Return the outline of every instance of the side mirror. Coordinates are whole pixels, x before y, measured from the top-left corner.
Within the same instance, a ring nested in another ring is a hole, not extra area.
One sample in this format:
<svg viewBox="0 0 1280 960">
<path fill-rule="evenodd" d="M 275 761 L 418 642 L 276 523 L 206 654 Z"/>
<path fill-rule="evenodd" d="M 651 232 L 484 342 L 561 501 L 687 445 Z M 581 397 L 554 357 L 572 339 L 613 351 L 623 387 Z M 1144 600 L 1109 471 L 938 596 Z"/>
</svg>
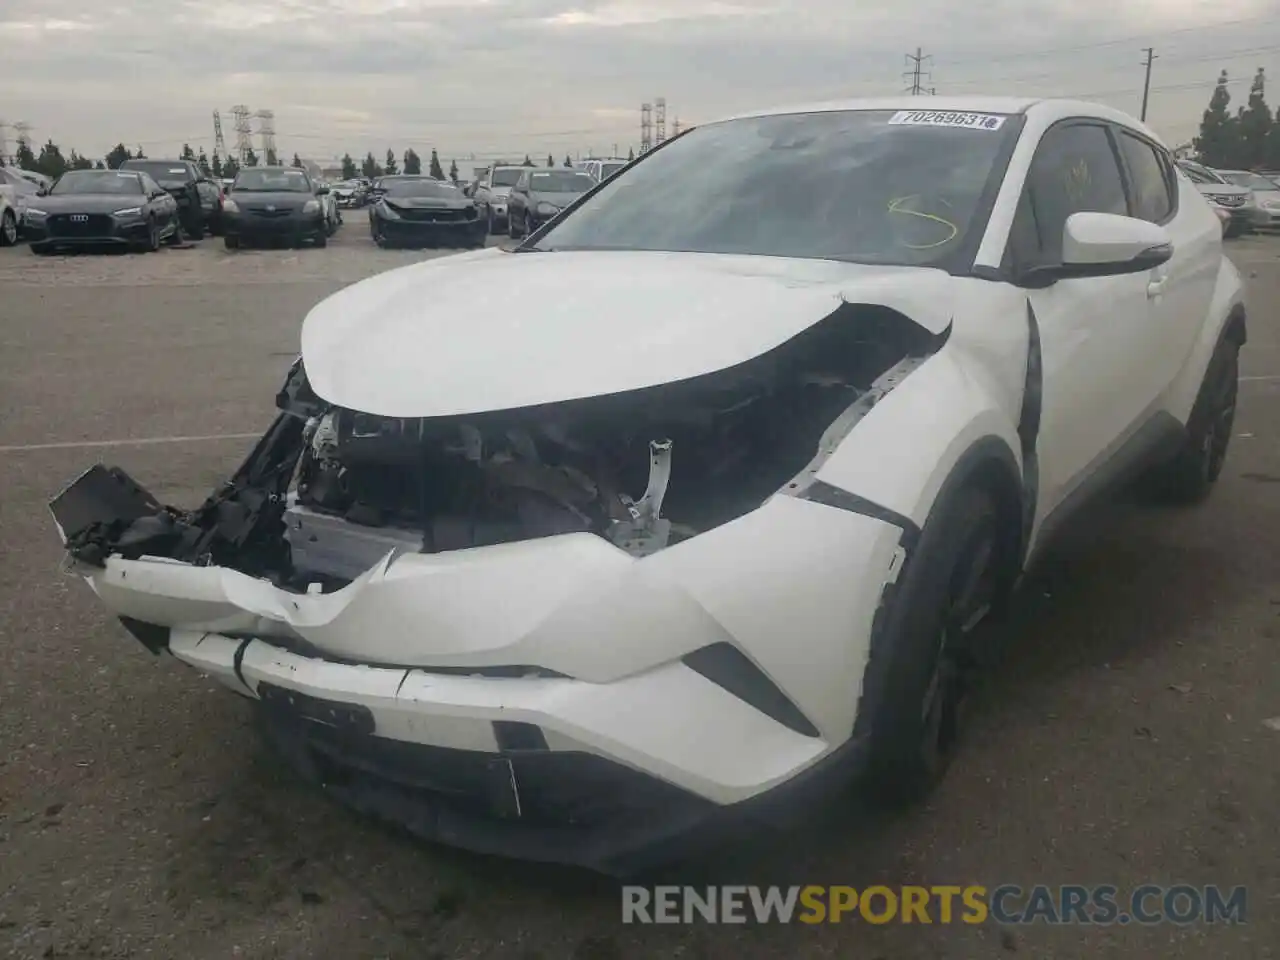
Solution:
<svg viewBox="0 0 1280 960">
<path fill-rule="evenodd" d="M 48 195 L 48 190 L 43 187 L 39 187 L 36 192 L 36 196 L 43 197 Z"/>
<path fill-rule="evenodd" d="M 1020 285 L 1030 287 L 1044 287 L 1062 279 L 1072 279 L 1128 275 L 1148 271 L 1171 260 L 1174 250 L 1171 238 L 1165 228 L 1144 220 L 1107 213 L 1079 212 L 1068 217 L 1063 229 L 1062 260 L 1060 264 L 1033 267 L 1017 279 Z"/>
</svg>

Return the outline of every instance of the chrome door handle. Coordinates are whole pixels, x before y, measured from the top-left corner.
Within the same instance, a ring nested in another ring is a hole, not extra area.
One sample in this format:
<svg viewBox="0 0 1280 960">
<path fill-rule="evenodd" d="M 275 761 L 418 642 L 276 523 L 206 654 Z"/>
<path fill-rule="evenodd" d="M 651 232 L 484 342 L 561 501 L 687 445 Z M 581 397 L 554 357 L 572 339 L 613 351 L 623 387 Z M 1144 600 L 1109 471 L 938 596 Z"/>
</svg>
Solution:
<svg viewBox="0 0 1280 960">
<path fill-rule="evenodd" d="M 1147 297 L 1152 298 L 1160 296 L 1163 292 L 1168 279 L 1168 275 L 1163 275 L 1152 280 L 1148 283 L 1147 290 Z"/>
</svg>

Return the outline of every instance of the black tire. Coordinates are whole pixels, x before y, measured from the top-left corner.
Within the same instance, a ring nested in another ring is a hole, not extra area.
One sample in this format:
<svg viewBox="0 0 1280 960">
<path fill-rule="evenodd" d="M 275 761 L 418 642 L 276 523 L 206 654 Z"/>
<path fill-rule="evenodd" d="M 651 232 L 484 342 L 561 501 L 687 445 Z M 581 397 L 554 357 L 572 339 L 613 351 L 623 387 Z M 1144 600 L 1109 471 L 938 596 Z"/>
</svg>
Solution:
<svg viewBox="0 0 1280 960">
<path fill-rule="evenodd" d="M 29 245 L 32 253 L 38 255 L 45 256 L 54 254 L 54 249 L 51 245 L 42 243 L 32 243 Z"/>
<path fill-rule="evenodd" d="M 1238 362 L 1239 344 L 1224 336 L 1210 361 L 1187 423 L 1186 437 L 1179 451 L 1169 460 L 1151 471 L 1142 483 L 1151 498 L 1163 503 L 1188 505 L 1202 501 L 1207 497 L 1221 473 L 1232 434 L 1238 389 Z"/>
<path fill-rule="evenodd" d="M 1004 577 L 998 510 L 992 496 L 978 486 L 965 487 L 944 507 L 945 513 L 929 520 L 900 577 L 885 625 L 868 664 L 868 680 L 877 684 L 877 696 L 870 704 L 871 715 L 858 720 L 870 724 L 869 784 L 877 800 L 897 807 L 916 802 L 928 795 L 949 769 L 960 739 L 966 703 L 984 656 L 976 628 L 999 600 Z"/>
<path fill-rule="evenodd" d="M 18 239 L 18 229 L 16 216 L 12 210 L 5 210 L 0 220 L 0 247 L 14 246 Z"/>
<path fill-rule="evenodd" d="M 238 236 L 224 235 L 223 239 L 225 250 L 236 250 L 240 248 L 240 239 Z"/>
<path fill-rule="evenodd" d="M 180 246 L 185 242 L 181 222 L 177 221 L 174 226 L 174 230 L 166 240 L 167 245 L 175 247 Z"/>
<path fill-rule="evenodd" d="M 486 217 L 487 219 L 487 235 L 492 235 L 497 232 L 494 217 L 491 209 L 487 209 Z"/>
<path fill-rule="evenodd" d="M 510 239 L 517 239 L 521 236 L 517 231 L 516 222 L 516 218 L 513 212 L 508 209 L 508 217 L 507 234 Z"/>
<path fill-rule="evenodd" d="M 323 248 L 327 247 L 328 241 L 328 235 L 325 229 L 321 228 L 314 236 L 313 242 L 315 247 L 319 248 Z"/>
<path fill-rule="evenodd" d="M 158 252 L 161 246 L 160 229 L 153 217 L 152 218 L 147 220 L 147 236 L 145 240 L 141 242 L 137 248 L 137 252 L 143 253 Z"/>
</svg>

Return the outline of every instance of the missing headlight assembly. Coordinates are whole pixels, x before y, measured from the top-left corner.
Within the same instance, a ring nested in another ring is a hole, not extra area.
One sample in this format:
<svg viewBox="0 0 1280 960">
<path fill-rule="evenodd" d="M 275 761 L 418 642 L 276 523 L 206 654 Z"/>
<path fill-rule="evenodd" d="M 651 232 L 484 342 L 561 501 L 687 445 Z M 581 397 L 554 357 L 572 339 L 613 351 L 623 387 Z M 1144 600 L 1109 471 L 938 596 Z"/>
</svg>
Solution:
<svg viewBox="0 0 1280 960">
<path fill-rule="evenodd" d="M 113 552 L 225 565 L 296 589 L 341 587 L 391 551 L 445 552 L 570 533 L 593 532 L 635 556 L 645 556 L 749 513 L 795 479 L 844 436 L 875 401 L 942 341 L 897 312 L 878 306 L 843 304 L 827 318 L 773 350 L 726 370 L 642 390 L 517 409 L 438 418 L 386 418 L 330 405 L 313 393 L 300 358 L 276 398 L 280 416 L 231 479 L 196 510 L 185 512 L 155 504 L 143 490 L 122 500 L 118 489 L 137 487 L 124 473 L 88 473 L 52 504 L 73 556 L 94 565 Z"/>
</svg>

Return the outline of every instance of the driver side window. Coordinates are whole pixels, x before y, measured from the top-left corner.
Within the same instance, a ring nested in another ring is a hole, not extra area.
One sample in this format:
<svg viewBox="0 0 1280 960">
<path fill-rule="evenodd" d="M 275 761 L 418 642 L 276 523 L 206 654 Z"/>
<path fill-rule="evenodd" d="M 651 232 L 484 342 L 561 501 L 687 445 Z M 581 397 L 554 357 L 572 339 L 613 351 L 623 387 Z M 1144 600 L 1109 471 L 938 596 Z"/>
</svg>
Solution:
<svg viewBox="0 0 1280 960">
<path fill-rule="evenodd" d="M 1078 212 L 1097 212 L 1128 215 L 1128 206 L 1119 164 L 1109 133 L 1104 126 L 1088 123 L 1068 123 L 1049 129 L 1039 144 L 1020 198 L 1009 242 L 1009 260 L 1014 270 L 1061 262 L 1063 231 L 1067 217 Z"/>
</svg>

